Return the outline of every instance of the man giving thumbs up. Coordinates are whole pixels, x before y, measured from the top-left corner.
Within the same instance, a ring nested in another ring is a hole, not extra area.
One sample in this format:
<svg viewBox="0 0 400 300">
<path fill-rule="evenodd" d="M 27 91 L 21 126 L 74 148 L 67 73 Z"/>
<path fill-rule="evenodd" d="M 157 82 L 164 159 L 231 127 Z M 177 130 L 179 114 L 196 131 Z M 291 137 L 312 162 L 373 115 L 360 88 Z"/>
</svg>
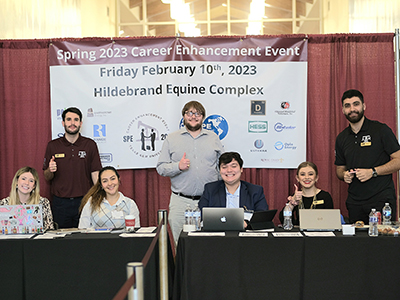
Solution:
<svg viewBox="0 0 400 300">
<path fill-rule="evenodd" d="M 205 110 L 202 104 L 196 101 L 191 101 L 186 103 L 182 110 L 182 115 L 185 127 L 168 135 L 163 145 L 157 165 L 157 172 L 162 176 L 168 176 L 171 180 L 171 195 L 169 207 L 169 222 L 176 245 L 184 223 L 184 212 L 188 204 L 194 209 L 200 198 L 203 192 L 204 185 L 209 182 L 218 180 L 218 170 L 217 168 L 219 156 L 224 152 L 223 147 L 217 135 L 212 131 L 202 129 L 202 124 L 205 118 L 206 114 Z"/>
</svg>

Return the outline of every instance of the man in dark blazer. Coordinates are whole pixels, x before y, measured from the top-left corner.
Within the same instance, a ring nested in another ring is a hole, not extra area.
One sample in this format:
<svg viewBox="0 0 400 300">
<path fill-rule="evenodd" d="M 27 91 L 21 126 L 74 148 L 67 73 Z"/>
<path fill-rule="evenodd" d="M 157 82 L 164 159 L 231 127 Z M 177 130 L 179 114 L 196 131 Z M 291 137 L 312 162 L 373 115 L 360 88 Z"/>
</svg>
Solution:
<svg viewBox="0 0 400 300">
<path fill-rule="evenodd" d="M 222 180 L 217 181 L 206 184 L 203 193 L 199 202 L 199 206 L 202 210 L 203 207 L 242 207 L 246 210 L 253 211 L 263 211 L 268 210 L 268 205 L 264 195 L 263 188 L 262 186 L 252 184 L 245 181 L 241 181 L 240 178 L 243 171 L 243 161 L 238 152 L 226 152 L 220 156 L 219 163 L 220 173 Z"/>
</svg>

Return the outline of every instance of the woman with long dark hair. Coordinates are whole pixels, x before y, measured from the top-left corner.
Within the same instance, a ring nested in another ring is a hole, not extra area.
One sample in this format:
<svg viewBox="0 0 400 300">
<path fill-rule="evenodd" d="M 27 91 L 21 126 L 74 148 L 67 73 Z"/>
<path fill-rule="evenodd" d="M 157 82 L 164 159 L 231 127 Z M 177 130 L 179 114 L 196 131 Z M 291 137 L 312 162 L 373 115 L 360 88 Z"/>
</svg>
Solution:
<svg viewBox="0 0 400 300">
<path fill-rule="evenodd" d="M 125 196 L 119 191 L 120 177 L 117 171 L 114 167 L 108 166 L 101 169 L 99 173 L 99 178 L 97 182 L 84 197 L 80 207 L 81 214 L 78 228 L 123 228 L 125 220 L 125 215 L 133 215 L 135 218 L 135 227 L 140 227 L 139 211 L 135 201 Z"/>
</svg>

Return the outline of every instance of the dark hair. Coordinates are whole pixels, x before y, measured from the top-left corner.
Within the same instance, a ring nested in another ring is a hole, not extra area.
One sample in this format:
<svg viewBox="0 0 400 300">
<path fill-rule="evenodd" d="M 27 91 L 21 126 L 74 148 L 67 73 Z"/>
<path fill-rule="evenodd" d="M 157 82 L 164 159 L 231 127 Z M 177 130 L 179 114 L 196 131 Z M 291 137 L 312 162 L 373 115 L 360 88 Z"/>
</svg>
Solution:
<svg viewBox="0 0 400 300">
<path fill-rule="evenodd" d="M 205 109 L 203 106 L 200 102 L 196 101 L 189 101 L 191 102 L 186 103 L 183 108 L 182 111 L 182 117 L 185 115 L 186 111 L 187 111 L 192 108 L 193 108 L 198 112 L 202 114 L 204 120 L 206 113 Z"/>
<path fill-rule="evenodd" d="M 91 197 L 91 211 L 93 212 L 100 209 L 100 207 L 101 203 L 106 196 L 106 193 L 102 187 L 101 180 L 101 175 L 102 175 L 104 171 L 109 170 L 113 171 L 116 175 L 118 179 L 119 180 L 120 180 L 120 176 L 116 169 L 114 167 L 110 166 L 105 166 L 107 167 L 104 167 L 99 171 L 97 183 L 91 187 L 87 194 L 83 197 L 79 210 L 81 212 L 83 208 Z"/>
<path fill-rule="evenodd" d="M 117 170 L 112 166 L 105 166 L 107 167 L 103 167 L 99 172 L 98 179 L 99 182 L 101 180 L 101 176 L 104 171 L 109 170 L 113 171 L 116 175 L 119 180 L 120 178 L 120 176 Z"/>
<path fill-rule="evenodd" d="M 343 93 L 342 99 L 341 97 L 342 104 L 342 106 L 345 99 L 349 99 L 353 97 L 358 97 L 361 101 L 363 104 L 364 102 L 363 94 L 358 90 L 352 89 L 350 89 L 346 91 Z"/>
<path fill-rule="evenodd" d="M 78 108 L 74 107 L 71 107 L 67 108 L 67 109 L 63 111 L 62 116 L 62 120 L 65 121 L 66 114 L 69 112 L 74 113 L 78 115 L 80 119 L 81 122 L 82 120 L 82 114 L 80 110 Z"/>
<path fill-rule="evenodd" d="M 315 172 L 316 175 L 318 175 L 318 170 L 317 166 L 312 162 L 306 161 L 304 162 L 303 162 L 298 166 L 296 174 L 298 175 L 301 168 L 303 168 L 309 166 L 313 168 Z"/>
<path fill-rule="evenodd" d="M 243 161 L 239 153 L 235 152 L 226 152 L 222 154 L 219 159 L 219 167 L 223 164 L 227 164 L 231 162 L 232 162 L 233 159 L 237 161 L 241 169 L 243 166 Z"/>
</svg>

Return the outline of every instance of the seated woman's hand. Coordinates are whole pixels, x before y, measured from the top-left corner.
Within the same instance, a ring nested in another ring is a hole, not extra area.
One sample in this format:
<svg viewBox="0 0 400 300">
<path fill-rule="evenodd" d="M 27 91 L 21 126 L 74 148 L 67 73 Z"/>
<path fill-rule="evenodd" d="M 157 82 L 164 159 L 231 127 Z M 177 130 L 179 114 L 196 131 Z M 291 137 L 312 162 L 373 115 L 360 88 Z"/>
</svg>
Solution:
<svg viewBox="0 0 400 300">
<path fill-rule="evenodd" d="M 297 201 L 294 195 L 292 196 L 288 196 L 288 199 L 287 197 L 290 207 L 291 205 L 291 209 L 292 209 L 299 204 L 299 201 Z"/>
</svg>

